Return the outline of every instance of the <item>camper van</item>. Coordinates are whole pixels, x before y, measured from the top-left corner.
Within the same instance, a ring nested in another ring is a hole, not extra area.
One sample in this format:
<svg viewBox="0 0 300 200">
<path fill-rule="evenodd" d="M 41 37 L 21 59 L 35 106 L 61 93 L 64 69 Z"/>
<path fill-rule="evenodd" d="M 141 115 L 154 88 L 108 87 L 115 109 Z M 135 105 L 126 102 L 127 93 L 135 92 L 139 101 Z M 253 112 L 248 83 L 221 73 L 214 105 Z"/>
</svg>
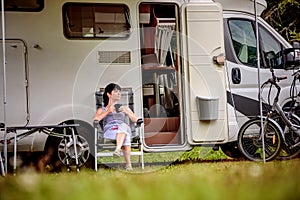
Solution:
<svg viewBox="0 0 300 200">
<path fill-rule="evenodd" d="M 229 156 L 236 157 L 240 156 L 236 144 L 238 129 L 247 118 L 258 113 L 258 71 L 256 61 L 255 13 L 259 15 L 266 7 L 265 0 L 259 0 L 256 13 L 252 0 L 195 0 L 191 1 L 175 0 L 129 0 L 125 1 L 117 0 L 71 0 L 52 1 L 46 0 L 6 1 L 4 3 L 5 14 L 2 22 L 4 30 L 1 36 L 1 44 L 6 46 L 1 51 L 1 62 L 6 70 L 0 70 L 0 93 L 5 101 L 0 107 L 0 122 L 7 127 L 21 127 L 78 124 L 74 132 L 82 138 L 78 141 L 78 156 L 89 154 L 86 158 L 80 159 L 80 165 L 86 165 L 94 155 L 92 148 L 94 139 L 93 116 L 96 110 L 96 96 L 108 83 L 115 82 L 124 87 L 124 100 L 144 122 L 142 143 L 146 152 L 186 151 L 200 145 L 208 145 L 221 148 Z M 26 161 L 30 160 L 40 167 L 53 166 L 59 161 L 58 154 L 61 138 L 38 131 L 18 139 L 17 143 L 18 157 Z M 292 47 L 263 20 L 258 17 L 261 56 L 272 51 L 276 56 L 282 49 Z M 276 74 L 286 74 L 289 78 L 284 83 L 280 101 L 284 102 L 289 96 L 289 86 L 293 70 L 283 68 L 278 57 L 276 69 Z M 13 142 L 9 139 L 16 135 L 24 133 L 25 129 L 19 129 L 16 133 L 1 133 L 2 149 L 5 134 L 8 140 L 7 144 L 8 158 L 13 150 Z M 262 56 L 261 63 L 261 80 L 266 80 L 270 76 L 268 60 Z M 54 128 L 53 132 L 60 132 L 61 128 Z"/>
</svg>

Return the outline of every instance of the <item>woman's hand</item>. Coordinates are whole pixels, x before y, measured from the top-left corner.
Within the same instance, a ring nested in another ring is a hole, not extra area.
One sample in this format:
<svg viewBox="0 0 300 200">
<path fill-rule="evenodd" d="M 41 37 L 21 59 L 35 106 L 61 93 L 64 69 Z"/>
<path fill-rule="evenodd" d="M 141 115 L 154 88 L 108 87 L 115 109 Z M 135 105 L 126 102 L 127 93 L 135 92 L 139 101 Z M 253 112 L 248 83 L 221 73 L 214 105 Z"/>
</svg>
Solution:
<svg viewBox="0 0 300 200">
<path fill-rule="evenodd" d="M 120 112 L 126 113 L 125 114 L 134 122 L 135 122 L 139 119 L 137 117 L 133 112 L 128 106 L 122 106 L 119 108 Z"/>
<path fill-rule="evenodd" d="M 125 113 L 126 115 L 130 115 L 128 114 L 133 113 L 129 107 L 127 106 L 121 106 L 119 109 L 119 111 Z"/>
</svg>

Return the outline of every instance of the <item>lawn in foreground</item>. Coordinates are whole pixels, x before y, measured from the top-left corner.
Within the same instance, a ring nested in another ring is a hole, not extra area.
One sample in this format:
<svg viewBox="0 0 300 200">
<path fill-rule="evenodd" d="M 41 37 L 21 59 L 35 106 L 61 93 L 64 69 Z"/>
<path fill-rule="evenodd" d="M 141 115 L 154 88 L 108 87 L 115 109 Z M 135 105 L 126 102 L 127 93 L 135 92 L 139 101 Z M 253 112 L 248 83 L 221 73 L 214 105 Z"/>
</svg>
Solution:
<svg viewBox="0 0 300 200">
<path fill-rule="evenodd" d="M 83 170 L 78 173 L 39 174 L 31 172 L 22 173 L 15 176 L 8 176 L 0 179 L 0 200 L 16 200 L 20 199 L 33 200 L 52 200 L 64 199 L 81 200 L 85 199 L 130 200 L 138 199 L 147 200 L 159 200 L 163 199 L 174 200 L 204 199 L 211 200 L 232 199 L 255 200 L 259 199 L 270 200 L 282 199 L 286 200 L 293 199 L 300 199 L 300 159 L 285 161 L 275 161 L 264 163 L 245 161 L 223 162 L 210 162 L 183 164 L 165 167 L 154 170 L 148 167 L 142 172 L 138 170 L 132 173 L 116 170 L 101 169 L 97 172 L 90 170 Z"/>
</svg>

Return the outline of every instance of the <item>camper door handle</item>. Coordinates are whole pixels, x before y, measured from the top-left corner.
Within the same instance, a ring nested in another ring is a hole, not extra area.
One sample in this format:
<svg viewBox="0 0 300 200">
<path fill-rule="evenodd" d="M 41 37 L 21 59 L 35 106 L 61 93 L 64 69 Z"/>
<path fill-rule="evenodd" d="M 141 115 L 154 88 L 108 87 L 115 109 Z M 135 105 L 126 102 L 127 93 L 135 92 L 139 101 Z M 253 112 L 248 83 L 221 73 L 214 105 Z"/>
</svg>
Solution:
<svg viewBox="0 0 300 200">
<path fill-rule="evenodd" d="M 241 81 L 241 73 L 239 68 L 232 68 L 232 73 L 231 71 L 232 76 L 232 80 L 233 84 L 239 84 Z"/>
<path fill-rule="evenodd" d="M 225 57 L 223 53 L 222 53 L 217 56 L 213 56 L 213 59 L 214 63 L 218 64 L 219 65 L 224 65 L 225 61 Z"/>
</svg>

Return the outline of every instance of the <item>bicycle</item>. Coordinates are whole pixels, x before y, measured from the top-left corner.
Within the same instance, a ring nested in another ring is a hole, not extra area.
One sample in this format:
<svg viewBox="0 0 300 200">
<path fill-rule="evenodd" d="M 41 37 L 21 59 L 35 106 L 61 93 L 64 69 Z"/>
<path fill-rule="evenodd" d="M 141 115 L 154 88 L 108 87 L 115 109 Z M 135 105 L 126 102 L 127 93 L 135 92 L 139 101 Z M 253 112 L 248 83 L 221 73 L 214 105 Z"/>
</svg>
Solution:
<svg viewBox="0 0 300 200">
<path fill-rule="evenodd" d="M 300 83 L 300 69 L 299 69 L 291 75 L 294 77 L 292 83 L 291 82 L 290 93 L 290 97 L 289 101 L 285 104 L 283 106 L 283 110 L 290 112 L 292 112 L 298 116 L 299 118 L 300 116 L 300 90 L 298 93 L 297 89 L 298 89 L 296 86 L 297 82 Z"/>
<path fill-rule="evenodd" d="M 295 115 L 299 118 L 297 120 L 295 117 L 291 118 L 293 124 L 298 125 L 300 125 L 299 119 L 300 109 L 300 92 L 297 91 L 296 83 L 300 80 L 300 70 L 297 70 L 296 72 L 291 75 L 294 77 L 291 85 L 290 92 L 290 100 L 291 100 L 288 105 L 286 105 L 282 108 L 284 112 L 296 114 Z M 284 145 L 283 144 L 281 153 L 278 155 L 278 159 L 290 159 L 295 157 L 298 155 L 300 155 L 299 150 L 300 152 L 300 147 L 296 147 L 292 149 L 290 149 L 288 145 Z M 291 131 L 285 134 L 286 142 L 287 143 L 291 146 L 294 142 L 297 137 L 294 132 Z M 284 131 L 285 125 L 285 124 L 278 116 L 275 120 L 281 127 Z M 292 114 L 287 114 L 288 117 Z"/>
<path fill-rule="evenodd" d="M 280 155 L 282 156 L 290 158 L 294 157 L 298 155 L 300 151 L 300 119 L 292 112 L 284 112 L 278 102 L 279 97 L 281 89 L 278 83 L 282 80 L 286 79 L 286 76 L 279 77 L 275 76 L 273 68 L 270 69 L 273 77 L 269 79 L 261 86 L 262 90 L 270 83 L 270 91 L 274 85 L 277 90 L 277 92 L 270 110 L 266 114 L 266 116 L 258 116 L 245 122 L 240 129 L 238 135 L 238 146 L 243 155 L 250 160 L 257 161 L 270 161 L 276 158 L 283 151 L 284 155 Z M 271 92 L 269 92 L 268 99 L 270 99 Z"/>
</svg>

